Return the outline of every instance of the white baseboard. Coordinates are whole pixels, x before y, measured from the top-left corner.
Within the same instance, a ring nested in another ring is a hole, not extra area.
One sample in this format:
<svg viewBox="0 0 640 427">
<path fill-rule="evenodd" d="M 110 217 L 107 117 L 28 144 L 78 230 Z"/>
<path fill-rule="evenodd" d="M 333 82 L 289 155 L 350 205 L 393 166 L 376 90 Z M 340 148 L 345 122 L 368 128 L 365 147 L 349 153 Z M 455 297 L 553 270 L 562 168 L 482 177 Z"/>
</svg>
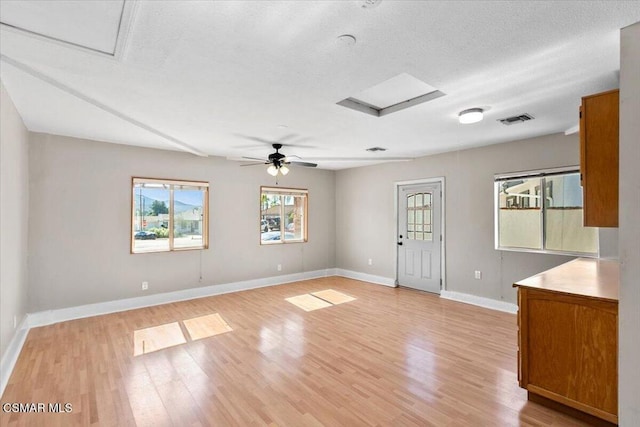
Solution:
<svg viewBox="0 0 640 427">
<path fill-rule="evenodd" d="M 30 329 L 28 325 L 28 315 L 25 315 L 22 320 L 8 346 L 4 353 L 0 362 L 0 397 L 3 394 L 15 365 Z"/>
<path fill-rule="evenodd" d="M 394 279 L 381 276 L 372 275 L 368 274 L 344 269 L 336 268 L 334 274 L 338 276 L 359 280 L 368 282 L 392 287 L 396 287 L 395 281 Z"/>
<path fill-rule="evenodd" d="M 443 298 L 469 304 L 491 309 L 511 313 L 516 314 L 518 310 L 518 306 L 515 304 L 474 295 L 450 291 L 442 290 L 439 297 Z"/>
<path fill-rule="evenodd" d="M 28 327 L 36 327 L 71 320 L 124 311 L 187 300 L 270 286 L 306 280 L 334 275 L 333 269 L 327 269 L 250 280 L 230 283 L 213 285 L 145 296 L 65 308 L 32 313 L 28 315 Z"/>
</svg>

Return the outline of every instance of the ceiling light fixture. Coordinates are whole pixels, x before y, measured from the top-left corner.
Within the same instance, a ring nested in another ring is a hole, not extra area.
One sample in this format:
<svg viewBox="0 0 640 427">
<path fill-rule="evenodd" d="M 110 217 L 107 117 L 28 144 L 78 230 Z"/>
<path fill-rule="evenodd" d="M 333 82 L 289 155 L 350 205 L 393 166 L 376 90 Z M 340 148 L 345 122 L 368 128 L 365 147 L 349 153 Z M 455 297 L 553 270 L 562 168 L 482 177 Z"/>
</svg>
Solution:
<svg viewBox="0 0 640 427">
<path fill-rule="evenodd" d="M 344 34 L 337 37 L 337 42 L 344 46 L 352 46 L 356 44 L 356 40 L 355 36 L 348 34 Z"/>
<path fill-rule="evenodd" d="M 275 160 L 267 169 L 267 173 L 268 173 L 272 176 L 276 177 L 279 173 L 280 174 L 284 176 L 288 174 L 289 172 L 289 168 L 282 162 L 278 160 Z"/>
<path fill-rule="evenodd" d="M 363 8 L 374 8 L 378 6 L 382 1 L 383 0 L 363 0 L 361 6 Z"/>
<path fill-rule="evenodd" d="M 483 120 L 483 108 L 472 108 L 460 112 L 458 115 L 459 119 L 459 123 L 464 124 L 469 124 L 478 122 Z"/>
</svg>

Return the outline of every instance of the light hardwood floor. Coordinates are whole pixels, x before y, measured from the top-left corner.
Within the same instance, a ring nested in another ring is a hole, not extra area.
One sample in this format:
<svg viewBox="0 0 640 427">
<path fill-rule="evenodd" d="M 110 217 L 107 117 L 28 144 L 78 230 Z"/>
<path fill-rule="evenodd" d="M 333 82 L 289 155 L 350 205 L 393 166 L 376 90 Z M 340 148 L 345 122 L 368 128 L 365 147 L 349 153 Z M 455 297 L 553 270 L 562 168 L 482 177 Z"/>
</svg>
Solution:
<svg viewBox="0 0 640 427">
<path fill-rule="evenodd" d="M 331 277 L 88 318 L 31 329 L 1 402 L 71 402 L 74 411 L 67 414 L 45 413 L 0 413 L 1 426 L 27 425 L 58 426 L 84 425 L 137 426 L 320 426 L 583 426 L 581 422 L 526 400 L 526 392 L 518 387 L 516 369 L 516 316 L 445 300 L 435 295 L 401 288 L 391 288 L 343 278 Z M 178 321 L 188 343 L 134 357 L 133 331 Z M 289 297 L 331 288 L 357 298 L 347 303 L 307 312 L 284 300 Z M 192 342 L 182 321 L 218 312 L 232 331 Z"/>
</svg>

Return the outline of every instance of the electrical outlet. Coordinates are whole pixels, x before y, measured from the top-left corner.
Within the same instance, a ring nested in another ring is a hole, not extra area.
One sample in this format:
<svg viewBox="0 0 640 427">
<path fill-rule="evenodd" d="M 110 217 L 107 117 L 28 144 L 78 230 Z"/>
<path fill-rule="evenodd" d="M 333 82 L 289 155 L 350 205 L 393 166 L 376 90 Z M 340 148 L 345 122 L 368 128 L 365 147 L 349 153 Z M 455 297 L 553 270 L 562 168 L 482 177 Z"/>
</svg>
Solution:
<svg viewBox="0 0 640 427">
<path fill-rule="evenodd" d="M 15 314 L 13 317 L 13 324 L 14 330 L 17 326 L 17 317 Z"/>
<path fill-rule="evenodd" d="M 283 265 L 279 264 L 277 266 L 277 271 L 281 271 L 282 270 L 282 266 Z"/>
<path fill-rule="evenodd" d="M 147 281 L 143 281 L 141 286 L 142 290 L 148 290 L 149 283 Z"/>
<path fill-rule="evenodd" d="M 372 265 L 373 263 L 371 258 L 369 258 L 368 261 L 368 265 Z"/>
<path fill-rule="evenodd" d="M 478 270 L 476 270 L 475 273 L 475 279 L 476 279 L 480 280 L 482 277 L 482 272 Z"/>
</svg>

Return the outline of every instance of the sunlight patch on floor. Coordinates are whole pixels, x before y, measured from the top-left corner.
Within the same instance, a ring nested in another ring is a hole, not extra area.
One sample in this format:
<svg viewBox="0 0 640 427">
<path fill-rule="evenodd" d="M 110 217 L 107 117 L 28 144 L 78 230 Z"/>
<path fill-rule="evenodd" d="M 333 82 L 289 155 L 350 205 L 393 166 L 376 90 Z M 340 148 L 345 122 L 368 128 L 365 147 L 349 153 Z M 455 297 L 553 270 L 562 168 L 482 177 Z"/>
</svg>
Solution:
<svg viewBox="0 0 640 427">
<path fill-rule="evenodd" d="M 183 321 L 183 322 L 192 340 L 197 340 L 232 331 L 232 329 L 222 317 L 217 313 L 186 320 Z"/>
<path fill-rule="evenodd" d="M 134 331 L 134 356 L 145 354 L 153 352 L 170 347 L 186 343 L 186 340 L 178 322 L 171 323 L 147 328 Z"/>
<path fill-rule="evenodd" d="M 325 290 L 311 293 L 314 296 L 322 299 L 334 305 L 340 304 L 353 301 L 357 298 L 355 298 L 340 292 L 330 289 Z"/>
<path fill-rule="evenodd" d="M 285 300 L 293 304 L 307 312 L 332 306 L 352 301 L 356 299 L 350 296 L 331 289 L 313 292 L 309 294 L 305 294 L 293 297 L 285 298 Z"/>
<path fill-rule="evenodd" d="M 285 300 L 293 304 L 307 312 L 332 306 L 332 304 L 319 298 L 313 296 L 309 294 L 303 294 L 295 297 L 285 298 Z"/>
</svg>

